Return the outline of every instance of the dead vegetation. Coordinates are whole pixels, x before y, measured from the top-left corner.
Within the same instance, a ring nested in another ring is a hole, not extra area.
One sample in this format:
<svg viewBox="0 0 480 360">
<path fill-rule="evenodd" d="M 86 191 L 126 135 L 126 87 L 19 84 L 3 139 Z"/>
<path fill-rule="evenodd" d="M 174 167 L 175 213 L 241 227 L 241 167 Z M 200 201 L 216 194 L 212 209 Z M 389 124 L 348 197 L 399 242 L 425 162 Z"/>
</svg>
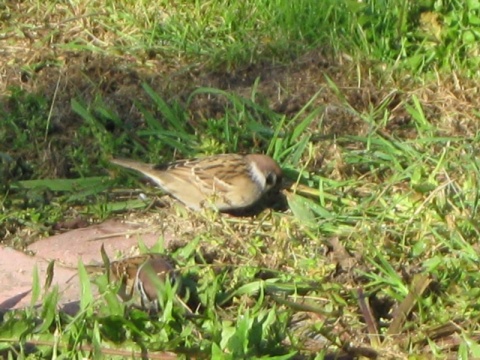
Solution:
<svg viewBox="0 0 480 360">
<path fill-rule="evenodd" d="M 92 174 L 108 175 L 103 164 L 97 163 L 99 148 L 93 139 L 81 144 L 75 136 L 85 120 L 72 110 L 71 99 L 78 99 L 87 104 L 101 103 L 118 115 L 123 127 L 111 122 L 106 125 L 109 132 L 119 135 L 124 127 L 136 130 L 148 127 L 138 104 L 152 106 L 141 84 L 147 84 L 168 103 L 180 103 L 188 113 L 188 126 L 200 132 L 207 121 L 222 118 L 231 104 L 225 97 L 201 94 L 188 101 L 192 92 L 201 87 L 210 87 L 248 98 L 278 114 L 294 118 L 313 97 L 311 108 L 321 107 L 321 113 L 308 129 L 312 134 L 313 153 L 308 155 L 308 173 L 321 175 L 340 182 L 353 177 L 372 180 L 352 189 L 345 187 L 339 197 L 365 198 L 378 189 L 386 177 L 367 168 L 345 165 L 344 151 L 364 150 L 365 144 L 354 141 L 344 141 L 346 137 L 377 133 L 385 139 L 414 140 L 426 129 L 414 121 L 415 103 L 417 98 L 435 136 L 475 138 L 479 130 L 477 97 L 479 89 L 475 81 L 453 72 L 448 75 L 438 73 L 423 79 L 390 69 L 384 64 L 369 61 L 359 62 L 345 54 L 336 56 L 326 48 L 311 50 L 287 61 L 259 61 L 233 68 L 222 65 L 203 64 L 200 60 L 172 56 L 156 49 L 127 53 L 106 50 L 121 40 L 107 31 L 102 21 L 106 15 L 101 12 L 93 14 L 79 7 L 58 4 L 41 19 L 26 16 L 27 2 L 10 1 L 0 14 L 5 21 L 4 47 L 0 51 L 0 105 L 5 113 L 14 111 L 17 104 L 12 101 L 12 92 L 19 90 L 44 97 L 48 111 L 48 130 L 39 135 L 34 150 L 26 148 L 10 152 L 8 143 L 0 144 L 0 153 L 10 154 L 24 171 L 11 175 L 12 179 L 53 178 L 76 178 L 81 176 L 64 149 L 71 147 L 83 148 L 89 163 L 94 163 Z M 155 215 L 147 213 L 148 221 L 161 222 L 184 240 L 173 244 L 170 250 L 175 251 L 198 236 L 204 236 L 205 242 L 198 255 L 211 266 L 231 268 L 232 275 L 242 265 L 294 274 L 307 260 L 316 259 L 316 269 L 300 275 L 324 278 L 326 283 L 342 284 L 341 295 L 347 293 L 350 301 L 344 315 L 333 320 L 302 304 L 298 313 L 307 318 L 303 323 L 306 333 L 299 337 L 308 355 L 323 349 L 326 343 L 335 344 L 350 356 L 397 358 L 396 348 L 407 349 L 409 340 L 416 348 L 427 347 L 429 337 L 447 352 L 458 350 L 461 327 L 474 327 L 467 319 L 454 319 L 445 325 L 419 332 L 413 340 L 404 333 L 398 334 L 407 320 L 415 321 L 414 309 L 418 298 L 438 291 L 436 279 L 417 276 L 423 259 L 409 259 L 408 264 L 396 263 L 392 266 L 410 288 L 410 293 L 401 303 L 375 293 L 366 300 L 360 295 L 368 280 L 357 271 L 372 271 L 372 265 L 365 259 L 370 245 L 359 240 L 364 233 L 379 234 L 379 245 L 394 249 L 403 238 L 394 231 L 387 234 L 371 220 L 368 230 L 358 227 L 339 241 L 337 236 L 312 237 L 306 235 L 305 227 L 288 216 L 267 214 L 264 218 L 243 220 L 189 215 L 185 217 L 154 207 Z M 57 231 L 56 224 L 66 221 L 62 220 L 35 232 L 18 230 L 29 226 L 21 222 L 12 222 L 3 234 L 8 241 L 17 236 L 33 238 Z M 410 188 L 405 182 L 394 184 L 392 194 L 407 193 Z M 256 278 L 267 279 L 273 274 L 267 270 L 255 273 Z M 312 330 L 320 320 L 328 324 L 320 333 Z M 387 219 L 384 226 L 396 229 L 397 224 Z M 345 322 L 348 316 L 355 317 L 354 325 Z M 312 283 L 312 288 L 323 290 L 322 284 Z M 80 43 L 79 50 L 64 44 Z M 15 20 L 22 24 L 18 29 L 12 27 Z M 95 46 L 95 51 L 86 50 L 88 44 Z M 75 217 L 77 213 L 73 210 L 66 215 Z M 245 245 L 245 238 L 252 240 L 252 244 Z M 240 151 L 249 151 L 248 144 Z M 351 301 L 355 294 L 359 301 Z"/>
</svg>

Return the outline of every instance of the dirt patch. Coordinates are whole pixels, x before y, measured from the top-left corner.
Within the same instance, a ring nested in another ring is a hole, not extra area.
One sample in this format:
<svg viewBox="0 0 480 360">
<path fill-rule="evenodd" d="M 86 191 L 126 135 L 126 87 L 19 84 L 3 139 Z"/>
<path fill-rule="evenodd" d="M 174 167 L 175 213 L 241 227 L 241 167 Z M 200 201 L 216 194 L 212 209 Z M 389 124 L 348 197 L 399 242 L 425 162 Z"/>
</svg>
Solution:
<svg viewBox="0 0 480 360">
<path fill-rule="evenodd" d="M 423 85 L 408 74 L 388 70 L 384 64 L 370 62 L 366 59 L 360 62 L 346 54 L 335 54 L 326 47 L 310 51 L 283 64 L 261 61 L 232 69 L 207 67 L 201 64 L 150 49 L 138 50 L 134 56 L 120 51 L 111 56 L 102 55 L 101 51 L 111 45 L 111 54 L 122 39 L 103 23 L 108 15 L 100 10 L 92 13 L 86 4 L 56 4 L 39 16 L 31 16 L 39 9 L 31 9 L 29 2 L 6 1 L 0 12 L 4 28 L 4 45 L 0 51 L 0 109 L 11 113 L 12 105 L 7 100 L 15 87 L 30 93 L 42 94 L 47 100 L 49 122 L 48 141 L 39 153 L 18 150 L 13 154 L 6 144 L 0 144 L 0 150 L 16 157 L 20 157 L 44 170 L 34 175 L 47 178 L 80 176 L 65 157 L 65 147 L 75 146 L 88 148 L 93 154 L 99 149 L 93 144 L 75 144 L 75 133 L 84 120 L 72 111 L 71 100 L 76 99 L 88 105 L 101 102 L 118 116 L 124 126 L 121 131 L 114 123 L 106 123 L 107 130 L 117 132 L 145 127 L 145 120 L 137 104 L 153 107 L 152 102 L 142 87 L 144 83 L 150 85 L 167 103 L 178 102 L 188 110 L 190 127 L 201 131 L 206 119 L 214 119 L 224 115 L 228 101 L 222 96 L 198 95 L 187 105 L 187 100 L 193 90 L 199 87 L 214 87 L 251 99 L 253 92 L 255 102 L 289 118 L 293 117 L 317 94 L 312 107 L 323 106 L 322 111 L 310 129 L 318 140 L 318 153 L 325 153 L 329 145 L 325 140 L 344 135 L 357 135 L 379 130 L 403 138 L 414 138 L 418 130 L 412 118 L 412 97 L 416 96 L 420 101 L 427 119 L 436 126 L 441 135 L 473 135 L 478 131 L 477 110 L 478 86 L 472 81 L 460 78 L 454 73 L 446 77 L 436 76 Z M 167 6 L 155 7 L 155 12 L 164 17 L 171 13 Z M 78 47 L 79 51 L 66 50 L 65 45 Z M 96 53 L 87 51 L 88 44 L 97 49 Z M 94 171 L 102 171 L 100 166 Z"/>
<path fill-rule="evenodd" d="M 33 159 L 38 165 L 51 171 L 41 174 L 46 177 L 63 177 L 76 176 L 67 170 L 68 166 L 56 150 L 69 145 L 83 119 L 72 111 L 71 102 L 75 98 L 88 105 L 100 100 L 117 115 L 127 128 L 137 129 L 145 126 L 145 120 L 136 103 L 147 104 L 151 102 L 142 87 L 143 83 L 149 84 L 166 102 L 176 101 L 185 106 L 189 96 L 197 87 L 211 87 L 221 89 L 250 99 L 255 90 L 255 101 L 291 118 L 297 114 L 313 96 L 317 95 L 311 106 L 323 106 L 323 110 L 310 129 L 321 141 L 344 135 L 367 134 L 375 123 L 375 128 L 400 137 L 415 138 L 416 128 L 406 104 L 411 107 L 413 94 L 420 99 L 427 119 L 438 126 L 438 131 L 445 135 L 473 135 L 479 128 L 475 116 L 477 88 L 467 81 L 449 83 L 449 79 L 440 80 L 436 83 L 411 90 L 415 84 L 408 79 L 383 79 L 379 76 L 380 65 L 358 69 L 351 61 L 331 58 L 318 50 L 314 50 L 286 64 L 259 63 L 230 71 L 203 69 L 199 66 L 176 65 L 158 60 L 149 60 L 142 63 L 127 57 L 108 57 L 91 54 L 85 55 L 71 52 L 57 53 L 39 53 L 25 57 L 26 64 L 18 60 L 12 63 L 4 62 L 2 68 L 3 78 L 1 91 L 5 96 L 13 86 L 29 92 L 43 94 L 51 107 L 49 155 L 45 154 L 42 159 Z M 200 128 L 205 119 L 214 119 L 223 116 L 228 102 L 223 96 L 198 95 L 188 105 L 188 111 L 191 115 L 187 122 L 194 128 Z M 115 124 L 107 124 L 108 130 L 115 132 Z M 9 104 L 3 100 L 4 111 L 9 111 Z M 55 162 L 57 167 L 48 166 Z"/>
<path fill-rule="evenodd" d="M 81 161 L 89 161 L 89 175 L 106 175 L 105 165 L 100 162 L 98 139 L 87 137 L 80 141 L 77 132 L 86 121 L 72 110 L 72 98 L 88 106 L 100 102 L 118 116 L 121 125 L 108 120 L 103 121 L 106 129 L 116 135 L 123 136 L 127 128 L 135 131 L 149 127 L 138 105 L 148 107 L 160 122 L 167 122 L 157 110 L 141 85 L 147 84 L 169 104 L 178 103 L 189 111 L 188 126 L 194 131 L 201 133 L 206 121 L 223 117 L 231 104 L 224 96 L 201 94 L 187 102 L 192 92 L 200 87 L 212 87 L 250 99 L 253 92 L 255 102 L 289 119 L 297 115 L 306 104 L 316 95 L 309 108 L 321 107 L 321 111 L 308 130 L 313 134 L 314 151 L 308 170 L 318 172 L 322 170 L 325 163 L 331 161 L 338 164 L 327 177 L 342 179 L 350 169 L 342 169 L 342 154 L 334 140 L 344 135 L 363 135 L 376 130 L 388 136 L 413 139 L 417 136 L 417 126 L 411 114 L 414 107 L 413 97 L 419 98 L 425 116 L 436 128 L 437 134 L 452 136 L 459 135 L 472 136 L 478 131 L 479 123 L 476 118 L 476 100 L 478 89 L 470 80 L 457 78 L 453 73 L 449 79 L 437 79 L 429 84 L 420 86 L 411 79 L 382 75 L 382 64 L 365 64 L 358 66 L 348 57 L 335 58 L 320 49 L 310 51 L 286 64 L 277 64 L 262 62 L 230 70 L 220 68 L 212 70 L 197 64 L 174 63 L 168 59 L 155 58 L 140 60 L 127 56 L 111 56 L 46 49 L 34 50 L 32 44 L 27 42 L 22 50 L 15 52 L 8 47 L 0 65 L 2 75 L 0 108 L 7 113 L 13 111 L 18 104 L 13 104 L 9 96 L 15 87 L 29 93 L 40 94 L 46 99 L 50 126 L 43 142 L 46 119 L 42 119 L 38 129 L 25 128 L 25 132 L 30 132 L 37 151 L 26 148 L 13 150 L 6 144 L 0 144 L 0 151 L 11 157 L 12 172 L 2 174 L 4 181 L 36 178 L 77 178 L 86 175 L 72 163 L 71 152 L 82 150 Z M 354 149 L 362 148 L 363 144 L 350 141 L 339 145 Z M 253 145 L 262 148 L 262 144 L 239 144 L 241 151 L 250 152 Z M 259 114 L 258 121 L 269 127 L 268 119 Z M 97 112 L 96 117 L 102 119 L 102 114 Z M 22 118 L 16 124 L 21 127 Z"/>
</svg>

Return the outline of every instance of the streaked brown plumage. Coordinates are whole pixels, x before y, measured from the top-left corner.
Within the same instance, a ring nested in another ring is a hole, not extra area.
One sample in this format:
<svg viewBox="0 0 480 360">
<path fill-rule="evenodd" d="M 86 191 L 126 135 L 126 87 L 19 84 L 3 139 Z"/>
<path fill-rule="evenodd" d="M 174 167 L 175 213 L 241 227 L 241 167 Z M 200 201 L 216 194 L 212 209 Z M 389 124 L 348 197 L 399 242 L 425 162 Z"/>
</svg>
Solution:
<svg viewBox="0 0 480 360">
<path fill-rule="evenodd" d="M 195 210 L 210 206 L 222 211 L 228 211 L 246 208 L 256 203 L 266 192 L 280 185 L 282 178 L 282 170 L 274 160 L 266 155 L 258 154 L 239 155 L 235 154 L 222 154 L 197 159 L 183 160 L 165 164 L 157 165 L 148 164 L 126 159 L 111 159 L 112 163 L 141 172 L 155 182 L 166 192 L 179 200 L 187 206 Z"/>
<path fill-rule="evenodd" d="M 157 307 L 158 292 L 167 281 L 171 282 L 172 286 L 179 281 L 179 277 L 171 258 L 166 255 L 155 253 L 150 253 L 115 261 L 110 263 L 110 274 L 114 280 L 120 281 L 122 285 L 119 292 L 119 296 L 125 301 L 129 300 L 133 297 L 135 290 L 140 294 L 142 307 L 149 308 Z"/>
</svg>

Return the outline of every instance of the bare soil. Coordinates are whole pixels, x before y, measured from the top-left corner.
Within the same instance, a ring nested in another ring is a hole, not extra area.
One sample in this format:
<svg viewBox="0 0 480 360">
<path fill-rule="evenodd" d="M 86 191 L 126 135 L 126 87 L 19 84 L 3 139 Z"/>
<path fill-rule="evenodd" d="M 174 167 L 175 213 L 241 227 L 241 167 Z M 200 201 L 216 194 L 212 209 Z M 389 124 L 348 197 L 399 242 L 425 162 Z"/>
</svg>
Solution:
<svg viewBox="0 0 480 360">
<path fill-rule="evenodd" d="M 14 155 L 0 145 L 0 151 L 19 157 L 38 168 L 43 169 L 42 176 L 46 178 L 75 177 L 70 171 L 68 160 L 62 150 L 71 144 L 83 119 L 72 111 L 71 99 L 79 99 L 88 104 L 99 98 L 120 116 L 122 122 L 134 128 L 145 127 L 144 119 L 135 104 L 136 100 L 145 103 L 150 101 L 142 88 L 142 83 L 147 83 L 167 102 L 177 101 L 188 107 L 190 125 L 196 129 L 207 119 L 221 118 L 225 110 L 226 101 L 223 97 L 200 95 L 187 105 L 188 96 L 199 87 L 212 87 L 250 98 L 256 81 L 260 79 L 256 92 L 256 101 L 287 117 L 294 117 L 315 94 L 320 93 L 311 106 L 323 106 L 321 118 L 310 127 L 318 142 L 316 147 L 317 157 L 310 166 L 316 172 L 325 161 L 338 155 L 332 145 L 335 138 L 344 135 L 360 135 L 377 130 L 386 136 L 413 139 L 417 136 L 417 129 L 406 106 L 412 104 L 412 95 L 420 98 L 427 119 L 438 127 L 438 134 L 472 136 L 480 129 L 475 113 L 478 90 L 474 83 L 466 79 L 459 80 L 454 73 L 448 78 L 432 79 L 429 84 L 421 84 L 409 77 L 384 72 L 381 64 L 365 64 L 360 67 L 347 57 L 334 59 L 318 48 L 309 52 L 286 64 L 259 63 L 232 70 L 207 68 L 200 65 L 176 64 L 156 58 L 139 62 L 128 57 L 110 57 L 92 54 L 62 53 L 51 51 L 4 54 L 0 66 L 2 77 L 0 88 L 2 106 L 8 111 L 7 95 L 13 86 L 34 93 L 42 94 L 50 101 L 52 130 L 49 135 L 49 146 L 42 154 L 26 150 Z M 331 255 L 328 261 L 339 269 L 339 273 L 333 275 L 337 280 L 355 287 L 361 280 L 353 276 L 352 266 L 362 266 L 358 259 L 352 256 L 334 239 L 322 250 Z M 223 244 L 222 254 L 213 254 L 217 262 L 224 264 L 244 264 L 248 255 L 240 247 L 243 231 L 248 233 L 256 224 L 248 224 L 235 230 L 229 244 Z M 254 259 L 260 267 L 289 270 L 281 256 L 272 256 L 271 251 L 283 251 L 290 246 L 288 237 L 280 245 L 278 236 L 267 238 L 268 248 Z M 201 224 L 204 233 L 211 233 L 212 227 L 219 233 L 223 232 L 222 224 Z M 394 305 L 378 302 L 374 310 L 388 313 Z M 369 113 L 376 126 L 361 118 Z M 300 229 L 296 229 L 297 241 L 302 241 Z M 194 224 L 192 233 L 198 234 L 198 228 Z M 118 132 L 113 123 L 109 131 Z M 348 144 L 349 148 L 361 145 Z M 90 144 L 78 144 L 87 148 Z M 96 156 L 92 145 L 92 157 Z M 342 176 L 334 172 L 330 176 Z M 336 87 L 329 85 L 328 78 Z"/>
<path fill-rule="evenodd" d="M 452 73 L 452 79 L 437 79 L 428 85 L 422 85 L 408 79 L 382 78 L 380 65 L 356 69 L 351 61 L 330 58 L 319 50 L 314 50 L 286 64 L 259 63 L 229 71 L 221 69 L 213 70 L 195 66 L 179 65 L 175 67 L 158 59 L 140 63 L 128 58 L 110 57 L 70 53 L 37 55 L 33 57 L 24 56 L 24 60 L 37 64 L 35 71 L 26 73 L 23 69 L 31 64 L 11 61 L 5 58 L 2 66 L 3 80 L 0 84 L 0 93 L 5 95 L 11 87 L 19 87 L 29 92 L 43 94 L 50 102 L 52 112 L 49 155 L 42 158 L 28 158 L 37 154 L 27 151 L 19 155 L 50 171 L 42 174 L 45 178 L 58 177 L 69 177 L 68 160 L 62 158 L 62 149 L 71 142 L 74 133 L 83 120 L 71 110 L 71 99 L 79 99 L 88 104 L 99 98 L 118 115 L 124 123 L 134 128 L 144 126 L 142 115 L 135 105 L 136 100 L 145 103 L 151 102 L 142 88 L 142 83 L 147 83 L 168 102 L 176 101 L 187 105 L 186 101 L 192 91 L 199 87 L 212 87 L 250 98 L 256 79 L 260 80 L 256 92 L 256 101 L 271 108 L 275 112 L 292 117 L 319 91 L 318 95 L 312 106 L 323 106 L 322 121 L 314 122 L 311 129 L 320 141 L 344 135 L 361 135 L 373 130 L 371 124 L 361 118 L 360 114 L 369 114 L 379 125 L 375 129 L 400 138 L 416 138 L 416 127 L 404 105 L 411 103 L 412 94 L 417 96 L 423 104 L 426 117 L 438 127 L 439 134 L 448 135 L 472 135 L 479 129 L 474 112 L 478 88 L 464 79 L 461 83 Z M 225 110 L 226 100 L 219 96 L 198 95 L 188 104 L 189 120 L 191 126 L 197 129 L 204 120 L 221 117 Z M 327 77 L 336 84 L 339 93 L 328 84 Z M 325 147 L 320 145 L 319 152 L 324 153 Z M 3 101 L 4 106 L 8 112 L 8 102 Z M 111 131 L 117 131 L 112 123 Z"/>
</svg>

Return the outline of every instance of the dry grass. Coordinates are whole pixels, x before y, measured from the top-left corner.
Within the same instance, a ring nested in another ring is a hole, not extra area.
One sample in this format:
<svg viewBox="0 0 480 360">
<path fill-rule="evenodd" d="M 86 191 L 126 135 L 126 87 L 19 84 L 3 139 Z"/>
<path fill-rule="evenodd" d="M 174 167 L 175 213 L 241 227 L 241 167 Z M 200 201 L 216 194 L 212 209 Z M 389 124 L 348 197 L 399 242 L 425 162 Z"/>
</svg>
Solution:
<svg viewBox="0 0 480 360">
<path fill-rule="evenodd" d="M 302 183 L 310 191 L 304 198 L 288 193 L 288 212 L 266 212 L 252 218 L 231 218 L 208 212 L 199 214 L 155 207 L 136 215 L 152 226 L 166 227 L 178 234 L 179 241 L 170 245 L 186 270 L 191 268 L 198 285 L 199 308 L 211 323 L 198 323 L 183 319 L 171 333 L 191 326 L 204 335 L 200 346 L 187 336 L 185 343 L 208 358 L 213 342 L 225 357 L 233 352 L 219 334 L 234 333 L 243 327 L 241 321 L 258 310 L 254 323 L 276 315 L 290 330 L 265 327 L 269 335 L 280 330 L 284 353 L 292 348 L 307 358 L 328 350 L 374 358 L 406 358 L 413 353 L 476 354 L 478 338 L 475 261 L 479 228 L 476 220 L 478 171 L 475 143 L 478 131 L 477 80 L 460 71 L 412 73 L 394 63 L 380 62 L 338 49 L 335 44 L 286 55 L 282 60 L 265 57 L 253 62 L 223 63 L 208 57 L 208 52 L 235 42 L 235 37 L 206 31 L 201 44 L 208 44 L 209 36 L 219 42 L 207 49 L 179 51 L 179 37 L 152 40 L 154 27 L 168 26 L 169 22 L 195 21 L 200 30 L 208 17 L 214 30 L 222 29 L 221 6 L 146 2 L 108 2 L 98 0 L 76 4 L 55 2 L 46 5 L 30 1 L 10 1 L 1 11 L 4 42 L 0 62 L 2 105 L 6 113 L 13 114 L 0 134 L 19 132 L 5 138 L 0 153 L 12 156 L 11 171 L 0 172 L 5 183 L 42 178 L 48 188 L 57 178 L 82 178 L 96 175 L 109 176 L 105 159 L 114 153 L 151 159 L 193 156 L 199 152 L 264 151 L 275 153 L 289 177 Z M 36 202 L 18 186 L 8 191 L 2 206 L 8 230 L 1 232 L 11 244 L 31 231 L 37 236 L 52 231 L 54 224 L 73 212 L 84 212 L 95 221 L 114 215 L 107 207 L 117 201 L 113 191 L 99 191 L 71 203 L 64 193 L 55 194 L 53 200 L 40 190 L 42 201 Z M 166 130 L 173 122 L 146 92 L 143 84 L 148 84 L 176 115 L 185 116 L 184 132 L 195 138 L 184 153 L 153 136 L 149 114 Z M 298 138 L 284 145 L 301 121 L 313 113 L 312 120 Z M 278 138 L 250 130 L 253 123 L 261 129 L 282 133 Z M 85 105 L 90 118 L 72 107 L 72 99 Z M 259 48 L 273 41 L 266 35 L 259 37 Z M 70 211 L 62 213 L 52 210 L 57 202 Z M 35 208 L 39 216 L 25 215 L 24 208 Z M 200 92 L 191 98 L 192 91 L 201 88 L 218 89 Z M 176 349 L 176 344 L 166 341 L 167 349 Z M 232 97 L 219 95 L 218 90 L 226 90 Z M 93 330 L 96 319 L 86 319 Z M 257 7 L 252 13 L 263 19 Z M 272 353 L 262 348 L 258 355 Z M 21 213 L 27 221 L 16 221 Z M 281 126 L 282 115 L 288 125 Z"/>
</svg>

